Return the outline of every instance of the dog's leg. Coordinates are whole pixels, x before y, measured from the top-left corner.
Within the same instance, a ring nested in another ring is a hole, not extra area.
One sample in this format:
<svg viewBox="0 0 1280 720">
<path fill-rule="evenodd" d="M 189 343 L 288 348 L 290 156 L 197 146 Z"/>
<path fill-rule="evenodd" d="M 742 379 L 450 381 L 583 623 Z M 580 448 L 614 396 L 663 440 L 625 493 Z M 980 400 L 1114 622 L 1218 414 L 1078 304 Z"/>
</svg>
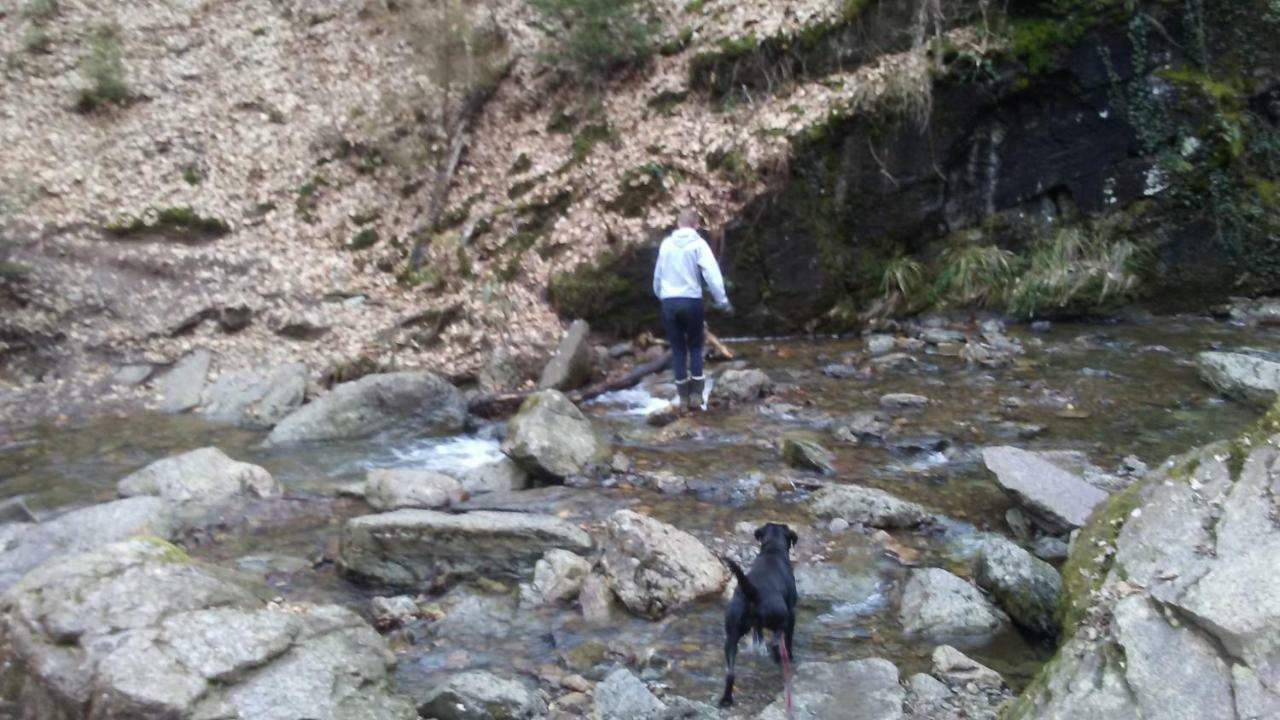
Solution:
<svg viewBox="0 0 1280 720">
<path fill-rule="evenodd" d="M 786 656 L 789 658 L 794 658 L 793 645 L 793 638 L 795 623 L 795 615 L 794 610 L 790 614 L 784 626 L 782 641 L 785 643 Z"/>
<path fill-rule="evenodd" d="M 735 678 L 735 667 L 740 637 L 731 632 L 727 634 L 724 650 L 726 661 L 726 674 L 723 694 L 719 702 L 721 708 L 732 706 L 734 702 L 733 693 Z"/>
</svg>

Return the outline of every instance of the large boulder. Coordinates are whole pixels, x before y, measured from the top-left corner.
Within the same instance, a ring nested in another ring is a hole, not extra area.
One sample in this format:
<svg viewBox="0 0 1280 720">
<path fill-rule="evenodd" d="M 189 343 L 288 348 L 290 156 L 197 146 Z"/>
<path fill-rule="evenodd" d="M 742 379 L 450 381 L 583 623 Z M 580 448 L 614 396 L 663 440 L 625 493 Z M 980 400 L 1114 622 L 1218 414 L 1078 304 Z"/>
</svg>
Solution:
<svg viewBox="0 0 1280 720">
<path fill-rule="evenodd" d="M 470 493 L 505 492 L 528 489 L 531 485 L 531 479 L 527 471 L 509 458 L 504 457 L 496 461 L 473 468 L 462 473 L 459 478 L 464 489 Z"/>
<path fill-rule="evenodd" d="M 835 474 L 834 456 L 823 446 L 811 438 L 799 433 L 789 433 L 781 439 L 781 450 L 784 460 L 790 465 L 799 469 L 810 470 L 825 475 Z"/>
<path fill-rule="evenodd" d="M 657 720 L 665 716 L 668 707 L 649 691 L 642 681 L 625 668 L 618 668 L 611 673 L 594 688 L 594 720 Z"/>
<path fill-rule="evenodd" d="M 711 394 L 714 397 L 736 402 L 750 402 L 766 396 L 773 391 L 774 383 L 763 371 L 756 369 L 749 369 L 737 370 L 731 369 L 723 371 L 715 380 Z"/>
<path fill-rule="evenodd" d="M 561 479 L 581 473 L 586 464 L 605 458 L 608 449 L 597 436 L 589 419 L 561 392 L 554 390 L 544 390 L 526 398 L 515 417 L 509 421 L 507 438 L 502 445 L 503 452 L 532 474 L 543 477 Z"/>
<path fill-rule="evenodd" d="M 418 705 L 418 711 L 421 716 L 441 720 L 535 720 L 545 717 L 547 712 L 546 703 L 536 691 L 517 681 L 506 679 L 484 671 L 473 671 L 455 675 L 428 692 Z"/>
<path fill-rule="evenodd" d="M 267 444 L 276 445 L 306 441 L 362 437 L 397 428 L 409 429 L 424 434 L 447 434 L 459 432 L 464 428 L 467 415 L 466 403 L 460 391 L 444 379 L 430 372 L 399 372 L 368 375 L 355 381 L 336 385 L 331 392 L 296 410 L 278 423 L 267 438 Z"/>
<path fill-rule="evenodd" d="M 997 633 L 1008 621 L 1008 617 L 988 601 L 976 587 L 947 571 L 937 568 L 912 569 L 903 590 L 899 611 L 899 619 L 906 633 L 934 640 L 959 639 L 983 637 Z"/>
<path fill-rule="evenodd" d="M 269 429 L 300 406 L 305 399 L 307 383 L 307 367 L 300 363 L 283 364 L 266 372 L 236 371 L 222 373 L 205 390 L 199 413 L 214 420 L 250 428 Z"/>
<path fill-rule="evenodd" d="M 565 391 L 576 389 L 588 383 L 592 375 L 592 353 L 587 338 L 590 328 L 584 320 L 575 320 L 567 330 L 555 352 L 543 370 L 537 386 L 539 390 L 551 389 Z"/>
<path fill-rule="evenodd" d="M 997 536 L 990 536 L 983 541 L 978 553 L 975 577 L 978 585 L 989 592 L 1014 622 L 1030 632 L 1044 636 L 1056 636 L 1058 628 L 1056 614 L 1061 592 L 1061 577 L 1053 567 L 1007 539 Z"/>
<path fill-rule="evenodd" d="M 0 528 L 0 590 L 9 587 L 34 567 L 52 558 L 67 554 L 78 553 L 136 536 L 152 536 L 168 539 L 175 529 L 170 509 L 165 501 L 154 497 L 136 497 L 91 506 L 71 511 L 41 523 L 8 524 Z"/>
<path fill-rule="evenodd" d="M 448 476 L 428 470 L 401 468 L 379 468 L 368 471 L 365 486 L 365 498 L 369 505 L 380 511 L 394 510 L 404 508 L 421 508 L 432 509 L 444 507 L 463 501 L 467 495 L 460 482 Z"/>
<path fill-rule="evenodd" d="M 841 518 L 849 523 L 879 528 L 910 528 L 933 522 L 933 515 L 919 505 L 902 500 L 888 493 L 876 489 L 853 485 L 833 485 L 822 488 L 813 495 L 811 505 L 813 512 L 823 518 Z"/>
<path fill-rule="evenodd" d="M 390 688 L 389 653 L 381 638 L 358 616 L 342 607 L 301 604 L 265 608 L 253 593 L 216 571 L 191 561 L 178 548 L 156 539 L 135 539 L 46 563 L 0 596 L 0 688 L 11 690 L 24 717 L 60 720 L 83 718 L 249 718 L 275 720 L 317 717 L 407 720 L 417 717 L 413 705 Z"/>
<path fill-rule="evenodd" d="M 581 552 L 591 550 L 591 538 L 577 526 L 554 516 L 490 511 L 450 514 L 429 510 L 405 509 L 382 514 L 359 517 L 347 521 L 341 536 L 340 568 L 351 575 L 391 586 L 410 586 L 429 582 L 441 575 L 476 575 L 517 578 L 549 550 L 560 548 Z"/>
<path fill-rule="evenodd" d="M 903 717 L 904 690 L 899 681 L 899 672 L 894 664 L 880 657 L 861 660 L 835 663 L 808 662 L 797 665 L 793 682 L 792 712 L 788 712 L 785 693 L 758 715 L 758 720 L 785 720 L 792 718 L 807 720 L 898 720 Z"/>
<path fill-rule="evenodd" d="M 120 480 L 117 485 L 118 493 L 124 497 L 157 496 L 170 506 L 176 519 L 184 525 L 199 526 L 219 516 L 237 511 L 246 499 L 276 497 L 282 493 L 282 486 L 262 467 L 232 459 L 217 448 L 206 447 L 154 462 Z"/>
<path fill-rule="evenodd" d="M 619 510 L 612 514 L 606 524 L 607 537 L 604 542 L 603 567 L 611 589 L 631 611 L 642 616 L 657 619 L 693 600 L 720 592 L 728 580 L 727 571 L 719 559 L 696 538 L 672 526 L 630 510 Z"/>
<path fill-rule="evenodd" d="M 1226 395 L 1264 408 L 1269 407 L 1280 397 L 1280 354 L 1254 351 L 1234 352 L 1203 352 L 1197 355 L 1196 364 L 1200 377 L 1215 389 Z"/>
<path fill-rule="evenodd" d="M 1035 453 L 1008 446 L 984 447 L 983 456 L 986 467 L 994 473 L 999 484 L 1014 495 L 1035 521 L 1051 534 L 1061 534 L 1083 526 L 1094 509 L 1107 499 L 1107 493 L 1092 486 L 1082 479 Z"/>
<path fill-rule="evenodd" d="M 207 349 L 199 349 L 181 358 L 163 377 L 160 384 L 161 395 L 160 410 L 169 413 L 181 413 L 195 408 L 200 404 L 208 372 L 212 359 L 212 354 Z"/>
<path fill-rule="evenodd" d="M 1275 559 L 1280 556 L 1280 528 L 1276 523 L 1276 498 L 1280 493 L 1280 437 L 1273 410 L 1260 431 L 1230 443 L 1219 443 L 1168 461 L 1139 484 L 1112 499 L 1079 534 L 1064 570 L 1064 630 L 1071 636 L 1009 713 L 1012 720 L 1054 720 L 1085 717 L 1222 718 L 1229 720 L 1280 717 L 1280 574 L 1275 571 Z"/>
</svg>

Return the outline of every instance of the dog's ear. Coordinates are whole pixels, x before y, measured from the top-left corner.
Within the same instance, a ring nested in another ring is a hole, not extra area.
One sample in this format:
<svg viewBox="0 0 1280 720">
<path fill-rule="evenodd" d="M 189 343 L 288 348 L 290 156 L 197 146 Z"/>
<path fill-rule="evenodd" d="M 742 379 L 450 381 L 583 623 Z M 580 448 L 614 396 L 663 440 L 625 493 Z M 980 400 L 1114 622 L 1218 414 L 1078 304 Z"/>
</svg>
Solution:
<svg viewBox="0 0 1280 720">
<path fill-rule="evenodd" d="M 766 525 L 759 526 L 754 532 L 754 536 L 757 542 L 762 542 L 764 538 L 765 533 L 768 527 L 767 523 Z"/>
<path fill-rule="evenodd" d="M 793 547 L 798 541 L 798 534 L 788 526 L 784 526 L 786 527 L 786 535 L 789 545 L 789 547 Z"/>
</svg>

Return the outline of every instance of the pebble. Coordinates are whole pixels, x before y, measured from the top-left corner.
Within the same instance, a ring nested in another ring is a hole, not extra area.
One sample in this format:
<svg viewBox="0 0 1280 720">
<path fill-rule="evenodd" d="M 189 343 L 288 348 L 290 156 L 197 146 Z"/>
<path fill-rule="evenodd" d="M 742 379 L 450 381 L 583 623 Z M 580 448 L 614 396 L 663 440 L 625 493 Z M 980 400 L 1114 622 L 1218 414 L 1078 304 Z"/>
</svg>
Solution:
<svg viewBox="0 0 1280 720">
<path fill-rule="evenodd" d="M 849 522 L 842 518 L 837 517 L 837 518 L 832 519 L 828 525 L 828 531 L 835 533 L 839 533 L 847 530 L 850 526 Z"/>
</svg>

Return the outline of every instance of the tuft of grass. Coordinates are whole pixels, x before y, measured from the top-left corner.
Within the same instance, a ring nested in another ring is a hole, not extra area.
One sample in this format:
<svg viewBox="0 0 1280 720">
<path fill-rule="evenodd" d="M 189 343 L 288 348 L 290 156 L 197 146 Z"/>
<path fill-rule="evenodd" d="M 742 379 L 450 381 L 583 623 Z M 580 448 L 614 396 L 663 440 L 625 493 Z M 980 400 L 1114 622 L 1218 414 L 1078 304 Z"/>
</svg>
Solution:
<svg viewBox="0 0 1280 720">
<path fill-rule="evenodd" d="M 46 54 L 50 52 L 53 42 L 53 38 L 44 27 L 37 25 L 33 25 L 28 28 L 23 37 L 23 47 L 25 51 L 31 54 Z"/>
<path fill-rule="evenodd" d="M 192 165 L 188 165 L 182 169 L 182 179 L 188 184 L 194 186 L 203 183 L 204 176 L 196 166 Z"/>
<path fill-rule="evenodd" d="M 889 313 L 911 312 L 927 306 L 931 301 L 928 284 L 925 279 L 925 269 L 922 263 L 908 256 L 903 255 L 892 259 L 886 263 L 881 276 L 881 292 L 885 307 Z"/>
<path fill-rule="evenodd" d="M 371 247 L 377 243 L 379 239 L 376 229 L 369 227 L 365 227 L 356 233 L 346 248 L 353 251 L 363 250 Z"/>
<path fill-rule="evenodd" d="M 1099 307 L 1129 299 L 1138 285 L 1138 278 L 1134 271 L 1140 256 L 1139 247 L 1127 240 L 1113 241 L 1077 227 L 1061 228 L 1051 238 L 1039 242 L 1030 252 L 1027 269 L 1010 288 L 1008 304 L 1012 312 L 1028 316 L 1047 310 L 1067 310 L 1070 306 Z"/>
<path fill-rule="evenodd" d="M 1014 277 L 1016 258 L 1013 253 L 991 245 L 966 245 L 947 248 L 942 255 L 942 265 L 937 277 L 937 294 L 942 302 L 956 306 L 975 307 L 987 306 L 1002 299 Z"/>
<path fill-rule="evenodd" d="M 81 63 L 81 71 L 87 83 L 79 91 L 76 107 L 80 112 L 89 113 L 108 105 L 126 103 L 132 96 L 126 80 L 122 46 L 119 31 L 113 26 L 104 24 L 94 27 L 90 33 L 88 50 Z"/>
<path fill-rule="evenodd" d="M 646 0 L 530 0 L 534 7 L 551 27 L 549 31 L 556 41 L 555 49 L 546 57 L 563 72 L 570 73 L 590 89 L 599 87 L 611 73 L 620 68 L 637 65 L 647 60 L 653 52 L 654 27 L 646 13 Z"/>
<path fill-rule="evenodd" d="M 585 125 L 574 138 L 572 145 L 572 152 L 570 165 L 577 165 L 586 160 L 594 150 L 595 146 L 610 139 L 612 135 L 610 127 L 605 123 Z"/>
</svg>

